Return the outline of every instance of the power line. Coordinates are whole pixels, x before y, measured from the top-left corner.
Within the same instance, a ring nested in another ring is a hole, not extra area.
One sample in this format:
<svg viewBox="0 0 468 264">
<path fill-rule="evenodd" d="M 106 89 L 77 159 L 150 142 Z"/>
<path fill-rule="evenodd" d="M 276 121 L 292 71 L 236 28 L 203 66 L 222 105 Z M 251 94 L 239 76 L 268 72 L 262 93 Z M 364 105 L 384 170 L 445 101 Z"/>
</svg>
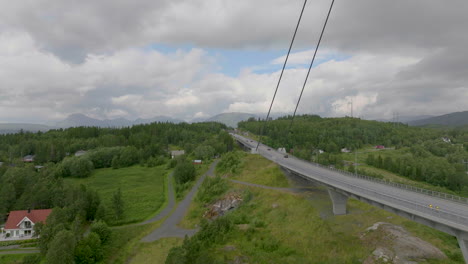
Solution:
<svg viewBox="0 0 468 264">
<path fill-rule="evenodd" d="M 307 81 L 313 65 L 319 47 L 325 30 L 327 24 L 333 7 L 334 3 L 335 0 L 332 0 L 326 19 L 322 29 L 321 34 L 316 47 L 315 51 L 308 70 L 301 92 L 296 105 L 292 119 L 290 125 L 289 130 L 290 132 L 294 121 L 294 120 L 297 110 L 303 94 Z"/>
<path fill-rule="evenodd" d="M 260 136 L 256 149 L 257 151 L 260 144 L 262 135 L 262 134 L 266 124 L 268 121 L 274 101 L 281 81 L 290 53 L 291 50 L 295 39 L 296 34 L 298 30 L 303 13 L 307 2 L 307 0 L 305 0 L 298 20 L 292 39 L 289 48 L 280 76 L 272 99 L 266 119 L 264 124 L 260 127 L 259 136 Z"/>
</svg>

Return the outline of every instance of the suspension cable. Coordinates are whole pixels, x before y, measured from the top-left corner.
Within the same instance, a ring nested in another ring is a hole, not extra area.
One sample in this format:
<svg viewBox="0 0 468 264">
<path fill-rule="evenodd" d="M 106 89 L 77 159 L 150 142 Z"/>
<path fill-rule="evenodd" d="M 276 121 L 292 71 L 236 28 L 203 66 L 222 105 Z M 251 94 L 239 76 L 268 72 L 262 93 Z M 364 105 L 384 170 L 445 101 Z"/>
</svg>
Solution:
<svg viewBox="0 0 468 264">
<path fill-rule="evenodd" d="M 332 0 L 327 16 L 322 29 L 321 34 L 316 47 L 315 50 L 314 54 L 309 67 L 301 92 L 296 105 L 293 116 L 291 120 L 288 132 L 288 136 L 289 136 L 289 132 L 291 132 L 292 127 L 297 110 L 303 94 L 307 81 L 315 60 L 317 52 L 321 42 L 330 15 L 333 7 L 334 3 L 335 0 Z"/>
<path fill-rule="evenodd" d="M 296 34 L 298 30 L 303 13 L 307 2 L 307 0 L 305 0 L 298 20 L 292 39 L 289 48 L 287 55 L 285 59 L 279 79 L 269 108 L 265 122 L 259 129 L 259 138 L 258 143 L 256 147 L 256 151 L 257 151 L 260 144 L 262 138 L 262 134 L 267 123 L 269 118 L 274 101 L 280 84 L 285 68 L 286 65 L 295 39 Z"/>
</svg>

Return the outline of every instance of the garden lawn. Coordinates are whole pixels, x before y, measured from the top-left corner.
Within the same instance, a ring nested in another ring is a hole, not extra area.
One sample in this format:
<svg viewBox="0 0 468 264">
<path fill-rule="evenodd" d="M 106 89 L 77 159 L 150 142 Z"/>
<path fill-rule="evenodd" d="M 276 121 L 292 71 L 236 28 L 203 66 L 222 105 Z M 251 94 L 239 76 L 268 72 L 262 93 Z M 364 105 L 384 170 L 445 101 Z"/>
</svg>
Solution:
<svg viewBox="0 0 468 264">
<path fill-rule="evenodd" d="M 82 184 L 98 192 L 106 208 L 106 213 L 111 225 L 117 225 L 140 222 L 149 218 L 156 213 L 166 203 L 166 196 L 167 174 L 170 172 L 166 170 L 166 165 L 151 168 L 139 166 L 135 166 L 117 169 L 107 168 L 95 170 L 91 176 L 87 178 L 66 178 L 65 181 L 68 184 L 78 185 Z M 116 220 L 113 213 L 111 201 L 114 194 L 120 187 L 124 203 L 124 215 L 122 219 Z"/>
</svg>

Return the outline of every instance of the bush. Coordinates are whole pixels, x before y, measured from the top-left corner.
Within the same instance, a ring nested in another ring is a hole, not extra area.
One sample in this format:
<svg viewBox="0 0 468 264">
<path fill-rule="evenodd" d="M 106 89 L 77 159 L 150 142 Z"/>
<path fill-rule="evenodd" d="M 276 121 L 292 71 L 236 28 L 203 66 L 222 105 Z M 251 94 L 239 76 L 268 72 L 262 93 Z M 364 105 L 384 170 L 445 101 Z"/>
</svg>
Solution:
<svg viewBox="0 0 468 264">
<path fill-rule="evenodd" d="M 114 157 L 119 155 L 121 151 L 122 147 L 105 147 L 103 148 L 99 148 L 95 150 L 92 151 L 88 154 L 87 155 L 89 158 L 93 163 L 94 164 L 95 168 L 108 168 L 112 166 L 112 161 Z"/>
<path fill-rule="evenodd" d="M 220 161 L 217 165 L 216 168 L 216 172 L 219 174 L 223 174 L 228 173 L 235 174 L 239 172 L 242 168 L 242 158 L 245 154 L 243 152 L 237 151 L 235 152 L 230 152 L 224 155 L 223 156 Z"/>
<path fill-rule="evenodd" d="M 218 177 L 209 178 L 211 177 L 206 178 L 204 182 L 202 184 L 196 196 L 196 200 L 202 203 L 210 203 L 212 202 L 226 191 L 227 191 L 228 187 L 226 180 L 221 178 L 222 177 L 216 176 Z"/>
<path fill-rule="evenodd" d="M 93 232 L 91 232 L 88 236 L 79 241 L 75 249 L 75 259 L 76 263 L 85 263 L 89 264 L 96 263 L 103 259 L 103 254 L 101 242 L 99 235 Z"/>
<path fill-rule="evenodd" d="M 194 165 L 190 162 L 186 160 L 183 160 L 176 165 L 174 172 L 174 178 L 177 184 L 183 184 L 187 182 L 195 180 L 196 172 Z"/>
<path fill-rule="evenodd" d="M 96 221 L 98 222 L 94 222 L 91 226 L 91 232 L 96 233 L 99 237 L 103 245 L 107 243 L 108 242 L 111 235 L 112 231 L 107 225 L 104 221 Z"/>
<path fill-rule="evenodd" d="M 82 178 L 88 177 L 92 172 L 94 168 L 94 166 L 90 159 L 86 156 L 81 156 L 79 157 L 71 157 L 64 160 L 61 165 L 61 173 L 63 177 L 69 177 L 67 176 Z"/>
</svg>

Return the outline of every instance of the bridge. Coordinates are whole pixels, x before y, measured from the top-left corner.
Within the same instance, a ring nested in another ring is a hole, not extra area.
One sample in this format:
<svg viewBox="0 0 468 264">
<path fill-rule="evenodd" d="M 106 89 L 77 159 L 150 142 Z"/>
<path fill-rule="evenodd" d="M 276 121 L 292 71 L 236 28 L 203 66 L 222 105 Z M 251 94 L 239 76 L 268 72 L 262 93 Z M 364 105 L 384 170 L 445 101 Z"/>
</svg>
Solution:
<svg viewBox="0 0 468 264">
<path fill-rule="evenodd" d="M 464 257 L 464 262 L 468 264 L 468 199 L 451 195 L 386 181 L 342 171 L 306 161 L 290 156 L 288 157 L 266 145 L 260 144 L 256 152 L 257 141 L 246 138 L 236 134 L 232 134 L 236 141 L 247 150 L 257 153 L 274 162 L 290 173 L 319 183 L 326 187 L 333 205 L 333 211 L 335 215 L 346 214 L 346 205 L 349 197 L 357 199 L 441 231 L 456 237 Z"/>
</svg>

